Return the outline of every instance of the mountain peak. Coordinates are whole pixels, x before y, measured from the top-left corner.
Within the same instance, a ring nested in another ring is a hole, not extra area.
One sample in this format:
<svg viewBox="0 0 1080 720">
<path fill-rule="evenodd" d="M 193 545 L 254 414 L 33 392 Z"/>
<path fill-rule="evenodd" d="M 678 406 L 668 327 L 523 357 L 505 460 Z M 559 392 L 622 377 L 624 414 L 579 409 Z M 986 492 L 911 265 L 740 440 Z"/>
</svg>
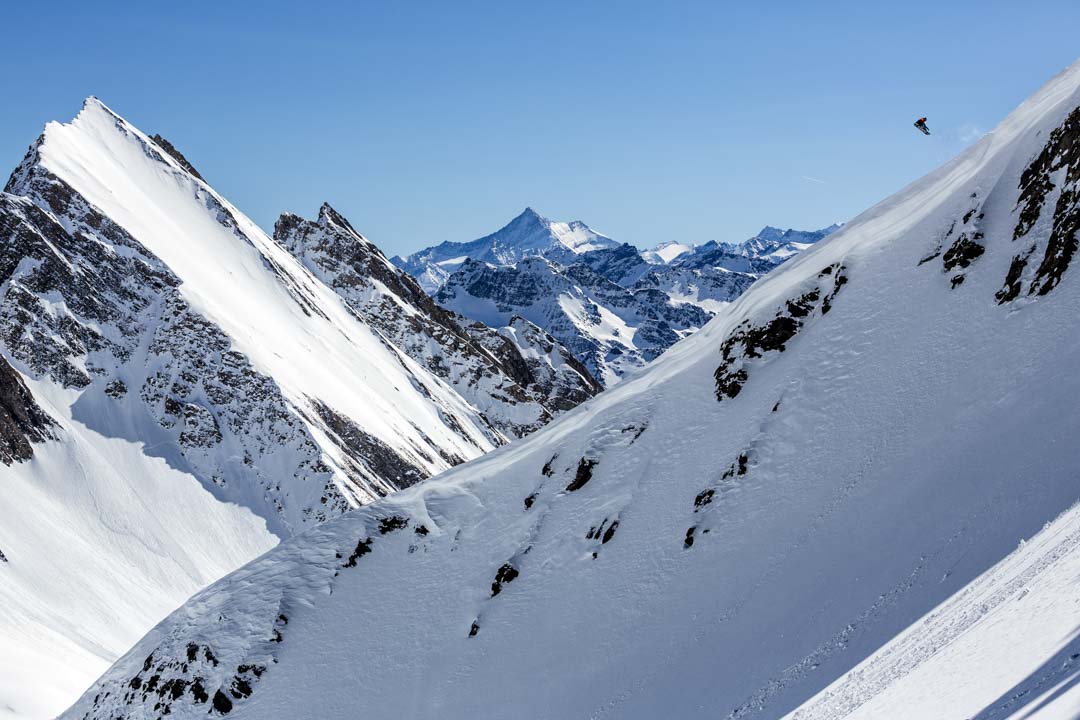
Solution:
<svg viewBox="0 0 1080 720">
<path fill-rule="evenodd" d="M 539 225 L 548 224 L 547 220 L 530 206 L 529 206 L 511 220 L 505 227 L 514 227 L 524 225 Z"/>
<path fill-rule="evenodd" d="M 370 243 L 367 239 L 352 226 L 348 219 L 331 206 L 327 201 L 320 206 L 317 223 L 323 227 L 331 226 L 336 226 L 345 230 L 354 235 L 361 240 Z"/>
<path fill-rule="evenodd" d="M 77 119 L 85 115 L 93 115 L 104 114 L 116 120 L 123 121 L 123 118 L 109 107 L 96 96 L 90 95 L 84 100 L 80 111 L 76 117 Z"/>
</svg>

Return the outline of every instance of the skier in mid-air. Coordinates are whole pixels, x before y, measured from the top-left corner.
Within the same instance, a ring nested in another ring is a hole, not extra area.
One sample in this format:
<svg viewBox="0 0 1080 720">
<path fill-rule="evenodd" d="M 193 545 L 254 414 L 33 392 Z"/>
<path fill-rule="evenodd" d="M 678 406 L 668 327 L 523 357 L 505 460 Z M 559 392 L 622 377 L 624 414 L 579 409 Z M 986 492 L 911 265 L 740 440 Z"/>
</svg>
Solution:
<svg viewBox="0 0 1080 720">
<path fill-rule="evenodd" d="M 927 117 L 922 117 L 917 120 L 914 124 L 914 126 L 926 135 L 931 134 L 926 124 Z"/>
</svg>

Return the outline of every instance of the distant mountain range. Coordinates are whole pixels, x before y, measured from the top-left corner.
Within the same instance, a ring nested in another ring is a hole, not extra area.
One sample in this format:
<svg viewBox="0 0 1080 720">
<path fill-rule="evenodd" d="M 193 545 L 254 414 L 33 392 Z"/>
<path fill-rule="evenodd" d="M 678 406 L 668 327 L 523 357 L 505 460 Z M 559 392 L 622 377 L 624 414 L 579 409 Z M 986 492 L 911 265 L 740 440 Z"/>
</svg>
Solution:
<svg viewBox="0 0 1080 720">
<path fill-rule="evenodd" d="M 446 242 L 391 261 L 411 274 L 442 305 L 462 315 L 497 328 L 519 316 L 545 330 L 568 349 L 605 387 L 616 383 L 624 374 L 644 366 L 680 339 L 699 329 L 723 306 L 745 291 L 759 277 L 839 228 L 838 224 L 816 231 L 782 230 L 768 226 L 755 236 L 741 243 L 709 242 L 698 246 L 668 241 L 646 252 L 596 232 L 580 221 L 554 223 L 528 207 L 502 229 L 467 244 Z"/>
</svg>

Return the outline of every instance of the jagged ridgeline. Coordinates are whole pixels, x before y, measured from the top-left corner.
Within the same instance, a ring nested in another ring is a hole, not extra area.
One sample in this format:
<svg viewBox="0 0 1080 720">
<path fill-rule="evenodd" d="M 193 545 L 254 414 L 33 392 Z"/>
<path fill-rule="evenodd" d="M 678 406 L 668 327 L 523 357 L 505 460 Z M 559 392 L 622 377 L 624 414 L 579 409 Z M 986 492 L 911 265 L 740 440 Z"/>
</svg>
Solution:
<svg viewBox="0 0 1080 720">
<path fill-rule="evenodd" d="M 1052 80 L 974 146 L 754 283 L 699 331 L 665 351 L 654 363 L 525 439 L 322 525 L 287 542 L 191 599 L 118 661 L 63 717 L 80 718 L 229 717 L 282 718 L 366 714 L 431 718 L 582 717 L 657 718 L 908 717 L 906 703 L 874 704 L 880 693 L 944 651 L 961 658 L 942 697 L 953 717 L 1000 716 L 1026 697 L 1072 714 L 1060 700 L 1075 688 L 1076 570 L 1080 557 L 1076 523 L 1046 525 L 1076 504 L 1080 389 L 1079 274 L 1072 264 L 1077 214 L 1075 124 L 1080 101 L 1079 63 Z M 1003 609 L 1053 620 L 1011 634 L 991 614 Z M 895 637 L 902 650 L 914 634 L 919 653 L 874 653 Z M 995 662 L 973 655 L 962 628 L 971 628 Z M 922 621 L 944 613 L 957 621 L 946 629 Z M 997 572 L 1017 546 L 1012 571 Z M 866 660 L 872 672 L 848 672 Z"/>
</svg>

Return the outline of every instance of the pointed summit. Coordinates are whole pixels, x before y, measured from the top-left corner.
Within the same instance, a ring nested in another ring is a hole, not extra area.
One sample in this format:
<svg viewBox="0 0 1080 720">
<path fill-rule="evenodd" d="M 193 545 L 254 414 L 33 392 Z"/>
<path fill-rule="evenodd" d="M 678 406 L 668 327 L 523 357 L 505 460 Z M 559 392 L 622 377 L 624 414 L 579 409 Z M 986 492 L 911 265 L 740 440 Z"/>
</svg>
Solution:
<svg viewBox="0 0 1080 720">
<path fill-rule="evenodd" d="M 544 225 L 549 224 L 549 221 L 529 206 L 516 216 L 499 231 L 515 227 Z"/>
<path fill-rule="evenodd" d="M 558 263 L 570 263 L 579 254 L 593 250 L 618 247 L 619 243 L 593 230 L 581 221 L 555 222 L 544 217 L 528 205 L 523 211 L 494 233 L 467 243 L 445 242 L 404 257 L 395 258 L 394 263 L 413 275 L 427 292 L 434 294 L 453 270 L 457 269 L 467 258 L 495 265 L 514 265 L 528 257 L 539 256 Z"/>
<path fill-rule="evenodd" d="M 119 114 L 114 111 L 96 96 L 90 94 L 83 102 L 81 109 L 75 119 L 76 120 L 85 115 L 92 116 L 98 114 L 103 114 L 108 116 L 115 120 L 126 122 Z"/>
</svg>

